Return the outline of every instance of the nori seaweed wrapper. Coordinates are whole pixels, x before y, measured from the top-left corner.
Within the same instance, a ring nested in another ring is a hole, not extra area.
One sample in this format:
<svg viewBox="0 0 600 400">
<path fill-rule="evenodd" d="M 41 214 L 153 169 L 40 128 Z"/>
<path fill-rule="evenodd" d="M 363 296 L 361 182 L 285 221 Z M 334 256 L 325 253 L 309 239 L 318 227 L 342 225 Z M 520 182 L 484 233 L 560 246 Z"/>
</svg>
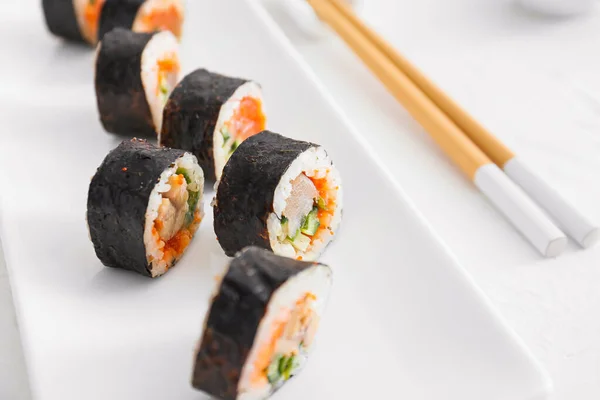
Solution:
<svg viewBox="0 0 600 400">
<path fill-rule="evenodd" d="M 214 132 L 221 108 L 231 97 L 239 86 L 250 80 L 230 77 L 211 72 L 205 69 L 198 69 L 186 76 L 176 87 L 171 94 L 163 112 L 163 123 L 160 138 L 160 144 L 168 147 L 184 149 L 193 153 L 197 158 L 205 174 L 205 178 L 212 181 L 216 180 L 213 147 L 213 138 Z"/>
<path fill-rule="evenodd" d="M 125 140 L 107 155 L 94 176 L 89 187 L 87 207 L 87 219 L 90 235 L 96 254 L 102 263 L 107 267 L 120 268 L 134 271 L 146 276 L 151 276 L 150 267 L 147 261 L 144 240 L 145 215 L 152 190 L 159 180 L 161 174 L 185 153 L 184 151 L 157 147 L 141 139 Z"/>
<path fill-rule="evenodd" d="M 269 131 L 264 131 L 243 141 L 233 153 L 224 168 L 217 190 L 214 211 L 214 227 L 219 243 L 229 257 L 245 247 L 253 245 L 271 250 L 267 225 L 268 215 L 273 212 L 273 202 L 275 189 L 292 162 L 302 153 L 312 147 L 319 147 L 315 144 L 291 139 Z"/>
<path fill-rule="evenodd" d="M 55 35 L 72 41 L 81 42 L 86 42 L 80 30 L 75 11 L 73 0 L 43 0 L 42 5 L 47 26 L 51 33 Z"/>
<path fill-rule="evenodd" d="M 238 385 L 242 371 L 254 342 L 260 322 L 266 314 L 268 305 L 274 292 L 284 283 L 306 269 L 314 267 L 317 263 L 305 262 L 275 255 L 269 251 L 255 247 L 249 247 L 240 252 L 231 262 L 227 273 L 223 279 L 219 290 L 211 304 L 201 342 L 196 355 L 192 381 L 193 387 L 224 400 L 234 400 L 238 395 Z"/>
<path fill-rule="evenodd" d="M 133 136 L 156 137 L 156 131 L 142 81 L 141 74 L 142 52 L 155 33 L 137 33 L 121 28 L 117 28 L 107 34 L 101 43 L 96 65 L 95 84 L 97 103 L 101 121 L 106 131 L 122 135 Z"/>
<path fill-rule="evenodd" d="M 131 30 L 139 9 L 146 0 L 106 0 L 102 8 L 99 19 L 98 27 L 98 40 L 102 40 L 105 34 L 106 34 L 115 28 L 123 28 Z"/>
</svg>

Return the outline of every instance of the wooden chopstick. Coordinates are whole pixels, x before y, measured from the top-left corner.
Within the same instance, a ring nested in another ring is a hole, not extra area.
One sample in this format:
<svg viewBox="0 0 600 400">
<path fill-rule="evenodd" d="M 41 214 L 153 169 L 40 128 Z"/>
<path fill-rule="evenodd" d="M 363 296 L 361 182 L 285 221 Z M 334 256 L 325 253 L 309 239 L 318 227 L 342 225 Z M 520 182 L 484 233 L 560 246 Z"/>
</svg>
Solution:
<svg viewBox="0 0 600 400">
<path fill-rule="evenodd" d="M 514 157 L 512 151 L 502 143 L 451 98 L 429 79 L 417 68 L 397 51 L 383 38 L 360 20 L 352 10 L 343 2 L 339 0 L 327 0 L 342 14 L 389 59 L 398 69 L 402 71 L 443 111 L 458 125 L 485 154 L 501 168 L 506 162 Z"/>
<path fill-rule="evenodd" d="M 547 256 L 555 256 L 561 253 L 566 245 L 566 237 L 526 195 L 509 180 L 483 151 L 476 146 L 448 115 L 435 104 L 393 61 L 362 33 L 349 18 L 336 7 L 332 0 L 307 0 L 321 20 L 329 24 L 363 61 L 380 80 L 392 94 L 425 129 L 439 146 L 467 176 L 541 253 Z"/>
<path fill-rule="evenodd" d="M 591 222 L 571 205 L 566 202 L 556 191 L 526 167 L 515 155 L 510 149 L 428 78 L 416 67 L 404 57 L 379 35 L 360 20 L 347 4 L 340 0 L 327 0 L 365 37 L 375 46 L 400 70 L 428 96 L 483 152 L 530 196 L 547 211 L 568 234 L 584 247 L 589 247 L 597 243 L 600 238 L 600 230 L 597 224 Z"/>
<path fill-rule="evenodd" d="M 479 168 L 492 162 L 473 142 L 469 140 L 454 122 L 400 70 L 359 31 L 347 20 L 340 14 L 333 4 L 323 0 L 308 0 L 319 16 L 331 26 L 339 34 L 374 73 L 394 96 L 425 129 L 443 150 L 465 174 L 470 180 L 474 179 L 476 173 Z"/>
</svg>

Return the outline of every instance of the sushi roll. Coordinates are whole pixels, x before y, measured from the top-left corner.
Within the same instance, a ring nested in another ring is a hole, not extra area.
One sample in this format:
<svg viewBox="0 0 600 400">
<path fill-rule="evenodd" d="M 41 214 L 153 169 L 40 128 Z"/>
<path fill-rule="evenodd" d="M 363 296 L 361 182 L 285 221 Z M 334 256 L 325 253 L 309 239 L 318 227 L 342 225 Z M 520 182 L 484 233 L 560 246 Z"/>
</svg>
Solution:
<svg viewBox="0 0 600 400">
<path fill-rule="evenodd" d="M 130 270 L 149 277 L 161 276 L 180 259 L 193 237 L 203 217 L 202 204 L 204 177 L 195 157 L 185 151 L 157 147 L 141 139 L 125 140 L 107 155 L 94 176 L 89 187 L 87 206 L 87 219 L 90 236 L 97 256 L 105 266 Z"/>
<path fill-rule="evenodd" d="M 169 31 L 150 33 L 137 33 L 121 28 L 116 28 L 106 35 L 98 45 L 96 61 L 95 88 L 100 119 L 106 131 L 122 135 L 154 137 L 160 132 L 164 106 L 172 90 L 178 82 L 180 69 L 177 40 Z"/>
<path fill-rule="evenodd" d="M 181 38 L 182 28 L 184 20 L 184 11 L 183 0 L 102 0 L 104 4 L 102 5 L 100 14 L 95 18 L 99 19 L 97 31 L 97 39 L 101 41 L 105 34 L 118 27 L 124 28 L 138 32 L 170 31 L 179 39 Z"/>
<path fill-rule="evenodd" d="M 46 23 L 50 32 L 57 36 L 73 41 L 95 44 L 96 40 L 98 16 L 104 0 L 43 0 L 42 4 Z"/>
<path fill-rule="evenodd" d="M 144 32 L 148 33 L 156 31 L 169 30 L 180 40 L 184 16 L 183 0 L 43 0 L 43 8 L 46 22 L 51 33 L 69 40 L 85 42 L 94 45 L 107 33 L 113 29 L 119 27 L 138 32 Z"/>
<path fill-rule="evenodd" d="M 227 160 L 241 142 L 265 128 L 266 118 L 264 113 L 261 88 L 256 82 L 224 76 L 201 68 L 187 75 L 177 86 L 165 106 L 163 125 L 159 140 L 160 145 L 191 151 L 198 159 L 209 181 L 218 179 Z"/>
<path fill-rule="evenodd" d="M 214 210 L 214 227 L 219 243 L 228 256 L 232 256 L 244 247 L 252 245 L 268 249 L 279 255 L 305 260 L 316 260 L 334 236 L 341 222 L 343 201 L 340 175 L 324 149 L 316 144 L 294 140 L 266 130 L 243 142 L 228 161 L 216 189 L 216 196 L 213 202 Z"/>
<path fill-rule="evenodd" d="M 263 249 L 252 247 L 243 250 L 232 261 L 214 297 L 204 324 L 204 331 L 196 353 L 192 381 L 192 386 L 222 400 L 258 400 L 267 398 L 293 376 L 297 375 L 306 362 L 325 307 L 332 283 L 332 273 L 329 267 L 322 264 L 299 261 L 277 256 Z"/>
</svg>

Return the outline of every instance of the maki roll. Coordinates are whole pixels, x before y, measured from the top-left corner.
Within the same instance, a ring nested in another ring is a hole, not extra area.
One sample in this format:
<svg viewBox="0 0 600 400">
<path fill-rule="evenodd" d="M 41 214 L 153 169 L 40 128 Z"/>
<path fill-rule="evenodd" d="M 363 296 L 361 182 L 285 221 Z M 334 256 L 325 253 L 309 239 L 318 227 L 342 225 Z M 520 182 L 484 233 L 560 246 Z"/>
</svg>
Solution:
<svg viewBox="0 0 600 400">
<path fill-rule="evenodd" d="M 108 33 L 98 45 L 96 63 L 95 88 L 100 119 L 106 131 L 118 134 L 132 136 L 148 136 L 155 137 L 160 130 L 162 122 L 163 109 L 168 97 L 178 81 L 180 68 L 177 41 L 169 31 L 150 33 L 137 33 L 121 28 L 117 28 Z"/>
<path fill-rule="evenodd" d="M 69 40 L 87 42 L 93 46 L 107 33 L 116 27 L 120 27 L 137 32 L 149 32 L 169 30 L 179 39 L 181 34 L 184 17 L 183 0 L 43 0 L 43 8 L 46 22 L 49 29 L 53 34 Z"/>
<path fill-rule="evenodd" d="M 184 11 L 183 0 L 102 0 L 103 4 L 100 13 L 96 15 L 96 21 L 99 18 L 97 33 L 98 40 L 102 40 L 103 36 L 114 28 L 121 27 L 137 32 L 170 31 L 179 39 L 181 38 L 182 27 L 184 19 Z"/>
<path fill-rule="evenodd" d="M 247 399 L 259 400 L 267 398 L 290 378 L 298 373 L 307 360 L 332 285 L 332 273 L 327 265 L 299 261 L 277 256 L 263 249 L 251 247 L 243 250 L 232 261 L 214 297 L 204 324 L 204 331 L 196 353 L 192 381 L 194 387 L 222 400 Z"/>
<path fill-rule="evenodd" d="M 87 42 L 91 44 L 95 44 L 97 39 L 98 20 L 98 16 L 104 0 L 43 0 L 42 4 L 46 23 L 50 31 L 55 35 L 72 41 Z"/>
<path fill-rule="evenodd" d="M 191 241 L 203 217 L 202 204 L 204 177 L 195 157 L 185 151 L 157 147 L 141 139 L 131 139 L 123 142 L 108 154 L 93 177 L 89 188 L 87 206 L 87 219 L 91 241 L 101 262 L 108 267 L 120 268 L 134 271 L 146 276 L 155 277 L 162 275 L 178 261 Z"/>
<path fill-rule="evenodd" d="M 294 140 L 268 131 L 264 131 L 243 142 L 228 161 L 216 189 L 216 196 L 213 202 L 214 210 L 214 228 L 220 244 L 227 255 L 231 256 L 246 246 L 253 245 L 271 250 L 276 254 L 304 260 L 316 260 L 333 238 L 341 221 L 343 200 L 340 175 L 324 149 L 320 146 L 312 143 Z"/>
<path fill-rule="evenodd" d="M 234 150 L 247 138 L 263 130 L 266 122 L 263 106 L 261 88 L 256 82 L 224 76 L 201 68 L 187 75 L 177 86 L 165 106 L 162 130 L 159 139 L 160 145 L 191 151 L 198 159 L 208 179 L 219 179 L 223 167 Z"/>
</svg>

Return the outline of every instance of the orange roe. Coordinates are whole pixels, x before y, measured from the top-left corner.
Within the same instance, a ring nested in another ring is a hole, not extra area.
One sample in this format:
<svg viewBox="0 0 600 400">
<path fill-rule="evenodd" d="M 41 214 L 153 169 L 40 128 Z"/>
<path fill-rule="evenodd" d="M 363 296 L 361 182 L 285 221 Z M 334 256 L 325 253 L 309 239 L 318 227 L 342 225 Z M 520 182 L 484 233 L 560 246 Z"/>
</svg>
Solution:
<svg viewBox="0 0 600 400">
<path fill-rule="evenodd" d="M 317 231 L 313 237 L 313 239 L 319 236 L 320 233 L 324 231 L 329 229 L 336 205 L 335 199 L 329 195 L 330 189 L 328 181 L 326 177 L 321 179 L 310 178 L 319 193 L 319 195 L 324 201 L 326 206 L 326 210 L 320 209 L 318 211 L 318 217 L 320 225 Z M 333 235 L 333 230 L 329 232 Z M 338 190 L 339 186 L 334 189 Z"/>
</svg>

